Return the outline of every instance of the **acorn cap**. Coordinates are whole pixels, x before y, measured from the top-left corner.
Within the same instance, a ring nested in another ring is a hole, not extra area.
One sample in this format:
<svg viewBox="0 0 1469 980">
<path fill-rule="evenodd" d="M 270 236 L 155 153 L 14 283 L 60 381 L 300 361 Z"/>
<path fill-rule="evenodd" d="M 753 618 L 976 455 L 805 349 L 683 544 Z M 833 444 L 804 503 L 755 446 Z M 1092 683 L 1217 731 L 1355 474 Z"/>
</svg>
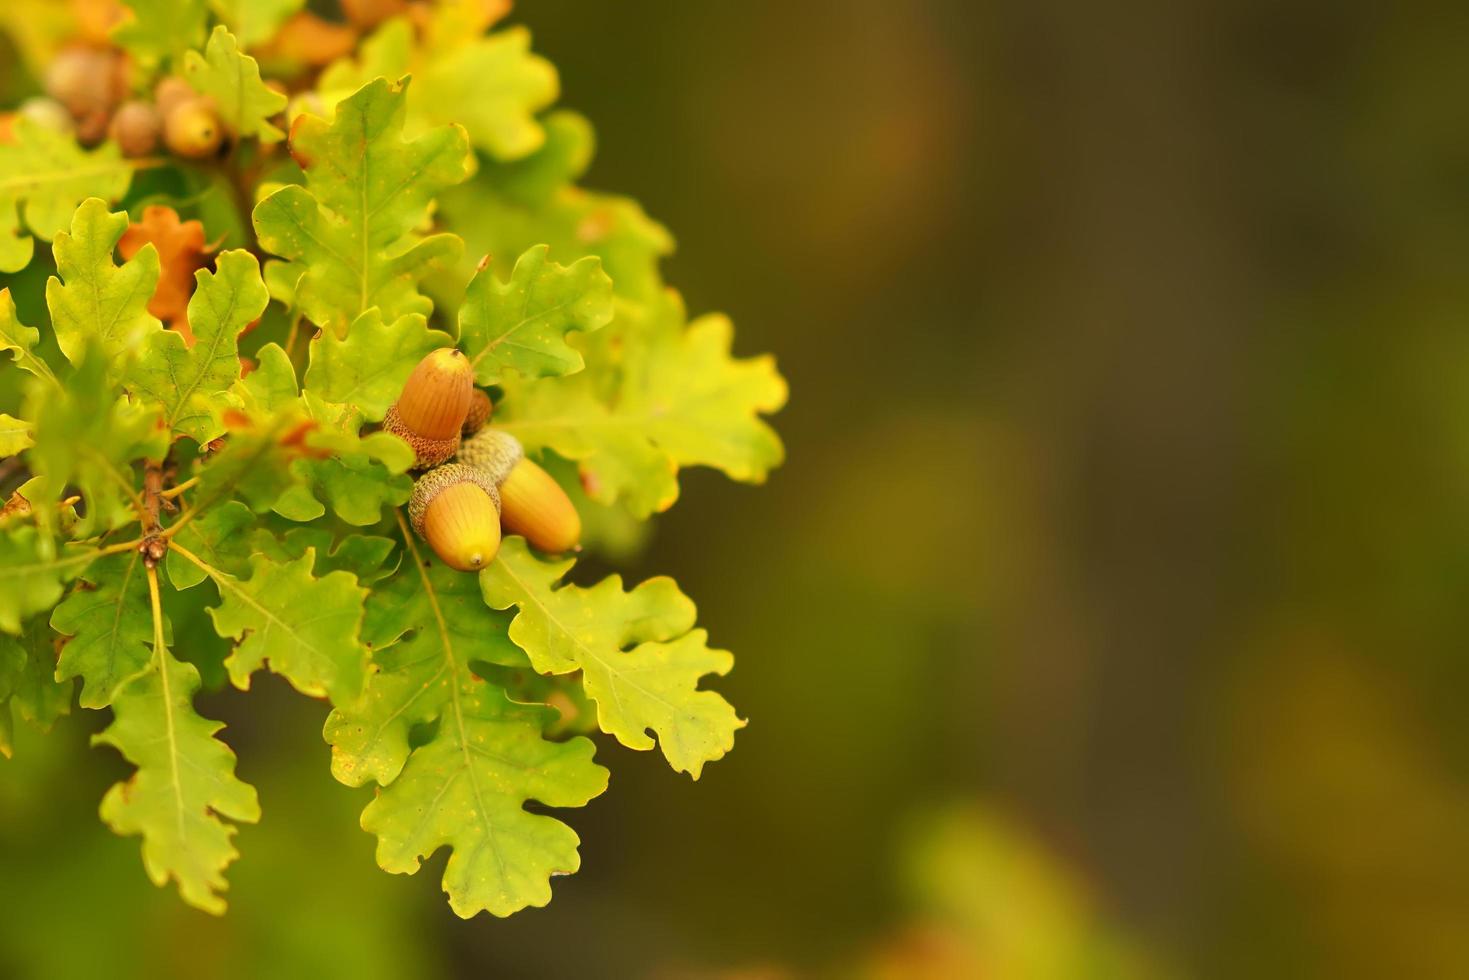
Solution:
<svg viewBox="0 0 1469 980">
<path fill-rule="evenodd" d="M 500 497 L 496 488 L 482 473 L 461 464 L 448 464 L 431 470 L 417 481 L 409 502 L 409 517 L 414 530 L 426 541 L 445 564 L 460 571 L 475 571 L 487 565 L 498 551 L 500 540 Z"/>
<path fill-rule="evenodd" d="M 412 430 L 400 419 L 396 405 L 389 409 L 382 423 L 383 429 L 396 435 L 407 443 L 415 451 L 415 463 L 412 469 L 425 469 L 437 466 L 453 457 L 459 448 L 460 440 L 457 434 L 452 438 L 444 439 L 433 439 L 425 437 Z"/>
<path fill-rule="evenodd" d="M 462 427 L 462 434 L 467 437 L 479 432 L 491 417 L 493 410 L 493 403 L 488 394 L 481 389 L 475 388 L 472 392 L 470 406 Z"/>
<path fill-rule="evenodd" d="M 487 473 L 497 486 L 503 483 L 518 463 L 525 458 L 523 447 L 513 435 L 499 429 L 485 428 L 463 442 L 458 453 L 459 462 L 475 467 Z"/>
<path fill-rule="evenodd" d="M 473 391 L 473 368 L 468 359 L 456 348 L 448 347 L 435 350 L 423 358 L 410 375 L 396 404 L 398 419 L 413 432 L 428 439 L 453 439 L 459 436 L 470 408 Z"/>
</svg>

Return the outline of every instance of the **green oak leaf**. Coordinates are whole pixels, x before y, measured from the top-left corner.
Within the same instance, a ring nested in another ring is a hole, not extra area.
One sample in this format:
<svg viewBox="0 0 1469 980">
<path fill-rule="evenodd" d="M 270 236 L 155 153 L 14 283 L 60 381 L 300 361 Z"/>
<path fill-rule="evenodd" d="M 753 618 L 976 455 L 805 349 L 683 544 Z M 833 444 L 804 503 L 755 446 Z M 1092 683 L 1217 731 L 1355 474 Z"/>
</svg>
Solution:
<svg viewBox="0 0 1469 980">
<path fill-rule="evenodd" d="M 298 560 L 279 564 L 260 554 L 251 560 L 252 576 L 244 580 L 215 569 L 210 572 L 224 602 L 210 610 L 217 633 L 239 643 L 225 662 L 235 687 L 248 690 L 251 673 L 267 664 L 272 671 L 287 678 L 296 689 L 312 697 L 327 696 L 335 705 L 349 704 L 360 695 L 368 665 L 368 651 L 359 638 L 367 593 L 348 572 L 335 571 L 318 578 L 312 575 L 315 553 L 310 550 Z"/>
<path fill-rule="evenodd" d="M 339 570 L 351 573 L 362 585 L 370 585 L 390 575 L 396 570 L 397 562 L 389 562 L 397 547 L 393 539 L 376 535 L 348 534 L 338 538 L 327 528 L 317 526 L 289 527 L 279 534 L 271 527 L 259 527 L 248 541 L 249 553 L 262 554 L 282 563 L 303 557 L 309 550 L 315 553 L 314 573 L 320 575 Z"/>
<path fill-rule="evenodd" d="M 14 455 L 34 444 L 31 434 L 31 426 L 28 422 L 0 412 L 0 458 Z"/>
<path fill-rule="evenodd" d="M 39 341 L 39 330 L 24 325 L 19 321 L 9 287 L 0 290 L 0 355 L 9 351 L 15 364 L 34 375 L 55 384 L 56 378 L 49 365 L 34 352 L 34 347 Z"/>
<path fill-rule="evenodd" d="M 195 91 L 213 98 L 219 117 L 227 129 L 236 136 L 257 136 L 263 144 L 278 142 L 285 134 L 268 120 L 285 109 L 287 97 L 267 87 L 262 80 L 257 61 L 240 50 L 239 42 L 224 25 L 214 27 L 203 55 L 191 50 L 184 57 L 184 77 Z"/>
<path fill-rule="evenodd" d="M 56 661 L 53 637 L 42 615 L 29 620 L 18 637 L 0 634 L 0 716 L 8 722 L 12 714 L 43 732 L 48 731 L 58 718 L 69 712 L 73 685 L 69 680 L 59 680 L 55 677 Z M 0 725 L 0 750 L 8 756 L 9 728 Z"/>
<path fill-rule="evenodd" d="M 529 381 L 512 377 L 504 382 L 504 398 L 497 404 L 496 425 L 516 436 L 530 450 L 548 449 L 579 463 L 589 497 L 600 503 L 619 501 L 640 517 L 669 508 L 678 497 L 677 469 L 686 466 L 713 466 L 736 480 L 759 483 L 784 457 L 781 440 L 759 415 L 776 411 L 785 403 L 788 387 L 769 356 L 741 360 L 730 357 L 733 326 L 724 316 L 705 316 L 683 328 L 683 303 L 670 291 L 658 306 L 647 309 L 623 303 L 615 322 L 594 336 L 599 355 L 594 368 L 569 377 Z M 613 367 L 613 348 L 623 351 Z"/>
<path fill-rule="evenodd" d="M 47 281 L 46 298 L 60 349 L 75 364 L 91 341 L 99 342 L 109 361 L 120 366 L 145 347 L 152 335 L 162 330 L 160 322 L 146 311 L 159 277 L 159 256 L 151 242 L 119 268 L 113 261 L 113 251 L 129 224 L 126 212 L 109 213 L 104 201 L 90 197 L 77 208 L 68 232 L 57 233 L 53 249 L 60 278 L 53 276 Z"/>
<path fill-rule="evenodd" d="M 253 824 L 260 814 L 256 791 L 235 776 L 235 754 L 215 736 L 224 724 L 201 717 L 192 704 L 201 682 L 196 668 L 171 656 L 163 645 L 161 631 L 155 635 L 156 665 L 118 690 L 112 704 L 114 720 L 92 743 L 111 745 L 138 769 L 132 777 L 109 788 L 101 805 L 101 817 L 118 835 L 142 835 L 144 865 L 151 880 L 160 887 L 173 878 L 185 902 L 215 915 L 224 912 L 224 870 L 238 855 L 231 840 L 236 828 L 221 818 Z"/>
<path fill-rule="evenodd" d="M 597 702 L 600 728 L 630 748 L 647 750 L 655 744 L 646 732 L 656 732 L 659 747 L 672 767 L 698 778 L 705 762 L 720 759 L 733 745 L 734 733 L 745 724 L 719 694 L 697 688 L 702 676 L 726 674 L 734 661 L 728 652 L 708 649 L 705 631 L 694 629 L 695 605 L 667 578 L 653 578 L 625 593 L 619 576 L 611 576 L 589 589 L 561 583 L 574 560 L 545 562 L 532 555 L 522 537 L 505 539 L 495 561 L 479 575 L 486 604 L 497 609 L 519 608 L 510 628 L 510 638 L 527 653 L 534 668 L 541 673 L 560 674 L 581 670 L 586 694 Z"/>
<path fill-rule="evenodd" d="M 73 136 L 52 131 L 22 116 L 14 121 L 12 142 L 0 142 L 0 272 L 16 272 L 29 264 L 34 251 L 33 235 L 48 242 L 66 227 L 79 203 L 92 197 L 118 201 L 128 192 L 135 164 L 122 158 L 120 151 L 110 141 L 89 152 L 81 148 Z"/>
<path fill-rule="evenodd" d="M 297 481 L 274 503 L 275 512 L 293 521 L 313 521 L 330 509 L 347 524 L 365 527 L 380 521 L 382 508 L 405 504 L 412 492 L 412 480 L 406 472 L 414 462 L 414 453 L 407 443 L 393 434 L 380 431 L 361 436 L 362 416 L 353 407 L 327 403 L 306 391 L 302 401 L 315 426 L 303 439 L 308 453 L 291 464 L 291 474 Z"/>
<path fill-rule="evenodd" d="M 409 375 L 421 359 L 433 350 L 454 345 L 454 339 L 441 331 L 428 329 L 425 317 L 415 313 L 405 314 L 390 322 L 385 321 L 379 309 L 373 307 L 355 318 L 344 339 L 325 331 L 310 343 L 310 363 L 303 378 L 306 389 L 328 402 L 354 405 L 369 421 L 380 421 L 399 395 Z"/>
<path fill-rule="evenodd" d="M 415 726 L 440 718 L 453 699 L 454 684 L 464 684 L 470 660 L 525 667 L 525 656 L 508 638 L 509 616 L 486 608 L 475 579 L 435 562 L 427 570 L 404 565 L 390 580 L 377 586 L 368 600 L 362 638 L 372 647 L 375 667 L 360 703 L 339 707 L 329 718 L 323 735 L 333 747 L 332 764 L 335 778 L 354 787 L 371 781 L 386 785 L 398 776 L 411 751 L 410 734 Z"/>
<path fill-rule="evenodd" d="M 132 468 L 135 461 L 144 458 L 162 460 L 168 448 L 168 434 L 155 409 L 117 396 L 106 378 L 111 362 L 95 344 L 87 348 L 77 368 L 65 378 L 60 391 L 34 383 L 26 412 L 34 421 L 33 446 L 24 452 L 32 472 L 43 478 L 43 485 L 31 499 L 38 524 L 48 530 L 56 525 L 56 509 L 47 503 L 59 499 L 66 485 L 75 485 L 85 501 L 86 513 L 77 525 L 77 535 L 84 538 L 97 530 L 110 530 L 136 518 L 138 495 Z"/>
<path fill-rule="evenodd" d="M 632 199 L 582 189 L 571 184 L 585 169 L 592 155 L 591 127 L 576 113 L 558 111 L 546 117 L 547 142 L 534 154 L 513 162 L 486 161 L 474 178 L 439 195 L 439 214 L 445 228 L 464 238 L 467 259 L 460 271 L 467 280 L 475 258 L 484 255 L 518 255 L 537 244 L 548 244 L 550 259 L 568 264 L 590 254 L 600 258 L 618 296 L 646 303 L 658 300 L 664 289 L 658 263 L 674 249 L 673 237 Z M 452 306 L 458 284 L 435 283 L 436 292 Z"/>
<path fill-rule="evenodd" d="M 205 0 L 122 0 L 131 14 L 112 31 L 112 39 L 146 65 L 153 65 L 165 59 L 179 60 L 188 49 L 196 47 L 203 41 L 208 12 Z"/>
<path fill-rule="evenodd" d="M 413 752 L 400 775 L 363 810 L 361 827 L 378 838 L 377 861 L 388 872 L 410 874 L 442 846 L 452 848 L 442 879 L 453 912 L 465 919 L 485 910 L 501 918 L 527 907 L 544 907 L 551 899 L 550 876 L 575 872 L 580 865 L 577 834 L 556 818 L 524 809 L 529 800 L 550 807 L 580 807 L 606 790 L 608 771 L 593 762 L 594 744 L 581 736 L 557 743 L 542 736 L 548 708 L 512 704 L 499 689 L 483 681 L 456 689 L 452 709 L 435 738 Z"/>
<path fill-rule="evenodd" d="M 78 548 L 56 555 L 53 548 L 34 526 L 20 525 L 0 530 L 0 633 L 21 634 L 23 621 L 33 614 L 48 611 L 62 598 L 65 584 L 81 574 L 95 558 L 95 550 Z"/>
<path fill-rule="evenodd" d="M 256 366 L 252 372 L 234 383 L 231 392 L 249 415 L 263 418 L 295 402 L 299 395 L 294 367 L 285 351 L 278 344 L 270 343 L 260 348 L 255 354 Z"/>
<path fill-rule="evenodd" d="M 388 21 L 362 45 L 357 60 L 342 59 L 324 71 L 319 88 L 328 104 L 379 76 L 394 78 L 410 73 L 416 81 L 408 102 L 412 129 L 419 130 L 435 125 L 462 124 L 475 148 L 498 159 L 517 159 L 537 149 L 546 137 L 535 115 L 556 101 L 560 85 L 554 65 L 530 52 L 530 33 L 520 26 L 487 35 L 466 37 L 450 31 L 428 31 L 422 44 L 416 43 L 414 25 L 405 17 Z"/>
<path fill-rule="evenodd" d="M 607 771 L 593 762 L 594 745 L 582 737 L 559 743 L 542 738 L 543 725 L 553 713 L 546 708 L 512 704 L 498 687 L 473 675 L 471 661 L 522 664 L 523 658 L 506 637 L 504 616 L 490 612 L 477 597 L 473 578 L 449 570 L 422 553 L 401 521 L 406 551 L 404 563 L 393 578 L 373 592 L 364 633 L 373 647 L 376 666 L 361 701 L 334 711 L 324 733 L 333 746 L 333 774 L 351 786 L 375 780 L 385 785 L 362 814 L 362 827 L 378 837 L 377 859 L 386 871 L 411 874 L 442 845 L 453 849 L 442 880 L 454 912 L 467 918 L 484 909 L 502 917 L 528 906 L 544 906 L 550 898 L 549 877 L 578 869 L 576 833 L 550 816 L 528 813 L 523 806 L 531 799 L 547 806 L 580 806 L 606 789 Z M 424 744 L 409 740 L 413 727 L 437 720 L 437 727 Z"/>
<path fill-rule="evenodd" d="M 97 709 L 111 704 L 119 689 L 150 667 L 153 628 L 146 572 L 140 554 L 135 550 L 99 559 L 82 576 L 84 585 L 78 587 L 51 613 L 51 627 L 67 639 L 55 671 L 60 679 L 82 678 L 82 689 L 79 700 L 82 707 Z"/>
<path fill-rule="evenodd" d="M 271 39 L 283 23 L 305 5 L 305 0 L 210 0 L 210 5 L 214 12 L 230 29 L 243 47 L 248 48 L 261 44 Z"/>
<path fill-rule="evenodd" d="M 195 273 L 196 287 L 188 306 L 188 320 L 196 341 L 189 347 L 177 331 L 166 330 L 151 334 L 146 355 L 130 368 L 124 382 L 146 402 L 160 406 L 166 426 L 203 444 L 224 433 L 219 412 L 235 402 L 229 388 L 240 378 L 237 336 L 262 314 L 269 300 L 255 256 L 242 249 L 219 253 L 214 273 L 203 269 Z"/>
<path fill-rule="evenodd" d="M 548 246 L 538 245 L 521 254 L 507 282 L 498 281 L 487 262 L 470 283 L 459 313 L 460 345 L 475 367 L 476 382 L 484 386 L 498 383 L 509 369 L 527 379 L 574 374 L 585 366 L 581 353 L 566 343 L 566 335 L 573 331 L 591 332 L 600 328 L 612 319 L 612 282 L 595 256 L 584 257 L 566 268 L 548 259 Z"/>
<path fill-rule="evenodd" d="M 256 516 L 246 504 L 236 500 L 230 500 L 207 508 L 174 535 L 174 541 L 212 567 L 237 577 L 248 574 L 250 557 L 257 550 L 252 547 L 250 529 L 256 522 Z M 180 590 L 192 588 L 209 577 L 206 570 L 184 558 L 177 550 L 170 550 L 165 559 L 168 576 L 174 587 Z"/>
<path fill-rule="evenodd" d="M 289 281 L 294 303 L 312 322 L 341 334 L 358 315 L 377 305 L 390 321 L 406 313 L 428 314 L 432 303 L 418 291 L 418 282 L 430 269 L 456 260 L 463 245 L 456 236 L 418 234 L 437 192 L 470 176 L 474 161 L 463 130 L 455 125 L 434 129 L 409 142 L 402 139 L 406 79 L 393 84 L 377 78 L 338 105 L 331 123 L 313 116 L 301 117 L 292 129 L 292 153 L 304 168 L 306 184 L 284 186 L 261 200 L 254 210 L 254 223 L 263 248 L 288 260 L 286 268 L 267 274 L 267 281 Z"/>
</svg>

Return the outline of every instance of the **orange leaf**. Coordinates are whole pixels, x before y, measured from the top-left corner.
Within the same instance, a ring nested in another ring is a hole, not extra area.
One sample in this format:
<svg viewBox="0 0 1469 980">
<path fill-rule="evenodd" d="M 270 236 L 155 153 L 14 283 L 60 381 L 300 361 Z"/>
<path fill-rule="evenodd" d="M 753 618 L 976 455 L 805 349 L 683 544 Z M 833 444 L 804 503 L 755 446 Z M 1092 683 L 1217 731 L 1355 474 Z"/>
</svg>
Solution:
<svg viewBox="0 0 1469 980">
<path fill-rule="evenodd" d="M 194 338 L 187 320 L 187 306 L 195 285 L 194 273 L 207 264 L 207 255 L 210 250 L 205 243 L 204 228 L 198 220 L 182 221 L 173 209 L 166 206 L 151 205 L 144 209 L 141 222 L 131 224 L 120 240 L 118 247 L 124 259 L 131 259 L 145 244 L 152 243 L 158 252 L 160 263 L 160 275 L 157 287 L 148 305 L 148 311 L 184 336 L 187 345 L 193 346 Z"/>
</svg>

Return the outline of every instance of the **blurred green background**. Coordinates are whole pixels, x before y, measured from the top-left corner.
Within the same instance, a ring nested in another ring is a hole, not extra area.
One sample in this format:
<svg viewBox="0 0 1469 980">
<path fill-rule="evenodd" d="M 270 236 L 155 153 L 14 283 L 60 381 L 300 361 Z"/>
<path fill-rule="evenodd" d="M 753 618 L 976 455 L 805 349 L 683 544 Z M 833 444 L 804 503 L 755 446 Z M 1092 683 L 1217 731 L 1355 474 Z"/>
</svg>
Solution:
<svg viewBox="0 0 1469 980">
<path fill-rule="evenodd" d="M 122 763 L 84 746 L 102 717 L 74 716 L 0 767 L 0 976 L 262 977 L 1461 977 L 1469 975 L 1469 383 L 1469 10 L 1458 4 L 1339 5 L 1321 0 L 1080 4 L 1047 0 L 811 0 L 805 3 L 533 0 L 514 13 L 562 72 L 563 100 L 596 123 L 600 148 L 586 184 L 635 196 L 679 238 L 666 273 L 696 312 L 727 310 L 738 324 L 737 353 L 775 352 L 792 386 L 792 403 L 776 420 L 790 459 L 762 489 L 696 471 L 628 576 L 671 573 L 700 604 L 701 623 L 739 659 L 721 687 L 751 723 L 697 785 L 650 756 L 601 745 L 614 776 L 609 794 L 567 817 L 583 838 L 583 871 L 556 883 L 552 906 L 504 920 L 454 920 L 437 889 L 442 856 L 413 879 L 379 873 L 355 818 L 364 798 L 329 779 L 319 706 L 263 681 L 268 696 L 204 698 L 261 794 L 265 823 L 242 829 L 226 919 L 210 919 L 145 881 L 134 841 L 111 837 L 95 806 Z"/>
</svg>

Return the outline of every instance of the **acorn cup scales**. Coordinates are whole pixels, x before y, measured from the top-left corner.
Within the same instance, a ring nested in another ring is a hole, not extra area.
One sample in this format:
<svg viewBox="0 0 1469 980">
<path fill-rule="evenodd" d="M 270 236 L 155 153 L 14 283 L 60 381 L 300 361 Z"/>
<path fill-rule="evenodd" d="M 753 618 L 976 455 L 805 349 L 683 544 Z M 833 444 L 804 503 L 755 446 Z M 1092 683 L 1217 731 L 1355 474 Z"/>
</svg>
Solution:
<svg viewBox="0 0 1469 980">
<path fill-rule="evenodd" d="M 425 356 L 413 370 L 398 400 L 389 410 L 383 421 L 383 428 L 408 442 L 416 454 L 416 468 L 422 469 L 438 465 L 452 457 L 459 447 L 462 428 L 470 409 L 473 392 L 473 368 L 461 352 L 454 348 L 440 348 Z"/>
<path fill-rule="evenodd" d="M 501 538 L 500 521 L 500 496 L 493 482 L 483 473 L 463 464 L 451 463 L 432 469 L 416 482 L 409 503 L 410 524 L 446 565 L 460 571 L 476 571 L 488 565 L 498 551 Z"/>
<path fill-rule="evenodd" d="M 580 517 L 566 493 L 543 468 L 526 458 L 522 447 L 515 437 L 503 431 L 487 428 L 465 441 L 459 451 L 459 461 L 484 472 L 497 486 L 500 492 L 502 525 L 506 531 L 524 536 L 533 547 L 548 553 L 559 553 L 573 549 L 578 543 L 581 531 Z"/>
</svg>

